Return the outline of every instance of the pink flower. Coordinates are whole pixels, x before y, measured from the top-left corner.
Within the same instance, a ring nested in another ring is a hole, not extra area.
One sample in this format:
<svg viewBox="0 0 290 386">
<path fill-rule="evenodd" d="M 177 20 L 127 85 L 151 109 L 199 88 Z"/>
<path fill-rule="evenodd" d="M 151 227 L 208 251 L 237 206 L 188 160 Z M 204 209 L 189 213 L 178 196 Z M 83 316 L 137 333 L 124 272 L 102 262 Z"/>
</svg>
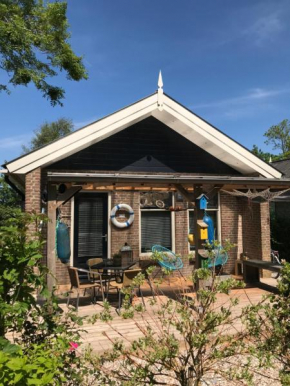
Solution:
<svg viewBox="0 0 290 386">
<path fill-rule="evenodd" d="M 75 351 L 78 347 L 79 346 L 78 343 L 73 342 L 69 342 L 70 348 L 69 346 L 69 351 Z"/>
</svg>

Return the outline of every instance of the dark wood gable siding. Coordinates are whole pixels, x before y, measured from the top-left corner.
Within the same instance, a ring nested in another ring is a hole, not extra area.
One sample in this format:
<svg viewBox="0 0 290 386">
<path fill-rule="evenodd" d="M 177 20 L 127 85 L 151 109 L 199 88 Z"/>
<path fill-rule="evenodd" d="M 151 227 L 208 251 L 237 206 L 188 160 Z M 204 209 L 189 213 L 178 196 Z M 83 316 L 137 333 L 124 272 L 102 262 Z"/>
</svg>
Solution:
<svg viewBox="0 0 290 386">
<path fill-rule="evenodd" d="M 56 163 L 48 168 L 59 170 L 114 171 L 164 173 L 188 173 L 230 175 L 237 175 L 239 173 L 227 165 L 211 155 L 201 148 L 195 145 L 153 117 L 150 117 L 110 137 Z"/>
</svg>

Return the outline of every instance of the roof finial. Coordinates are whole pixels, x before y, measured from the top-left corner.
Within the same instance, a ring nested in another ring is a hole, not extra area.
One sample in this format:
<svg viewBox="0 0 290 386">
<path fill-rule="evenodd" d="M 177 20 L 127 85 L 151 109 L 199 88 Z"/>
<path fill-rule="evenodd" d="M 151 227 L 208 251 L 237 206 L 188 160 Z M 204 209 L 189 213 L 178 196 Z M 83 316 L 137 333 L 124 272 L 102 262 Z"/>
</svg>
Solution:
<svg viewBox="0 0 290 386">
<path fill-rule="evenodd" d="M 163 83 L 161 70 L 159 71 L 158 84 L 158 88 L 161 89 L 163 88 Z"/>
<path fill-rule="evenodd" d="M 160 69 L 158 80 L 158 96 L 157 94 L 158 101 L 157 99 L 158 108 L 161 112 L 163 109 L 163 83 L 161 70 Z"/>
<path fill-rule="evenodd" d="M 272 163 L 272 157 L 270 155 L 269 162 L 270 163 Z"/>
</svg>

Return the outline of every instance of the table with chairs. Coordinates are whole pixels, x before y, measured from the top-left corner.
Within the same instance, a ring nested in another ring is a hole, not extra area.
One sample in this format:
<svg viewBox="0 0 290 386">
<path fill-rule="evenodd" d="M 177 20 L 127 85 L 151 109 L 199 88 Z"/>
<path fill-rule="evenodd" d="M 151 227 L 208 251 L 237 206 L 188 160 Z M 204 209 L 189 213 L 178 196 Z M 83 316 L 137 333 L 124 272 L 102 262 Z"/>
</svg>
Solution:
<svg viewBox="0 0 290 386">
<path fill-rule="evenodd" d="M 85 295 L 86 290 L 90 288 L 93 289 L 93 302 L 96 303 L 96 289 L 102 293 L 102 300 L 110 300 L 109 295 L 111 290 L 117 291 L 118 297 L 118 311 L 120 312 L 123 297 L 121 292 L 125 288 L 132 287 L 135 277 L 143 271 L 139 266 L 139 261 L 134 261 L 131 259 L 123 259 L 120 266 L 116 264 L 113 259 L 92 258 L 87 260 L 88 270 L 82 268 L 68 267 L 68 270 L 71 283 L 71 291 L 76 288 L 77 294 L 77 304 L 76 308 L 78 309 L 79 301 L 79 292 L 83 289 Z M 143 303 L 145 305 L 142 291 L 139 285 L 136 287 L 141 295 Z M 86 280 L 80 280 L 79 276 L 86 274 Z M 70 301 L 70 295 L 69 293 L 67 304 L 69 305 Z"/>
</svg>

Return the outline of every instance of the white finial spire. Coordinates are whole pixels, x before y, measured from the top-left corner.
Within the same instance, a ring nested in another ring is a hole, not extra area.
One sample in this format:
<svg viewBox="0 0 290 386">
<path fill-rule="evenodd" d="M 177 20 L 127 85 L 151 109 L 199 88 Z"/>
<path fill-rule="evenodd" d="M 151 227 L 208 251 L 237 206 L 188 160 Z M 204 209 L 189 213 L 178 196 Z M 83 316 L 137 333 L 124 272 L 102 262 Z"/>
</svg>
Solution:
<svg viewBox="0 0 290 386">
<path fill-rule="evenodd" d="M 157 99 L 158 108 L 161 112 L 163 109 L 163 83 L 161 70 L 160 69 L 158 80 L 158 96 L 157 94 L 158 101 Z"/>
<path fill-rule="evenodd" d="M 269 162 L 270 163 L 272 163 L 272 157 L 270 155 Z"/>
<path fill-rule="evenodd" d="M 160 89 L 161 88 L 162 90 L 163 86 L 162 73 L 160 69 L 159 73 L 158 82 L 158 88 Z"/>
</svg>

